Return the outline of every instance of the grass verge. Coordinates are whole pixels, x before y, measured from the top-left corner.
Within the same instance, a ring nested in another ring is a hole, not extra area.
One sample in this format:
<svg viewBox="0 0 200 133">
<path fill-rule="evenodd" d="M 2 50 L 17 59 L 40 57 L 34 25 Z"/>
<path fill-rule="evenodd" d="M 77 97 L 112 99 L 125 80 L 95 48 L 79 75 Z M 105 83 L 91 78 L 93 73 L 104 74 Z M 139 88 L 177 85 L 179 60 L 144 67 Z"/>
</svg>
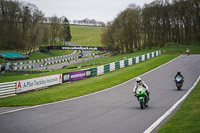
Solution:
<svg viewBox="0 0 200 133">
<path fill-rule="evenodd" d="M 25 79 L 38 77 L 50 75 L 55 74 L 70 72 L 82 69 L 90 68 L 95 67 L 102 65 L 104 65 L 112 62 L 119 61 L 124 59 L 124 57 L 129 58 L 140 55 L 150 52 L 157 51 L 154 49 L 151 49 L 149 50 L 136 51 L 136 52 L 130 54 L 126 54 L 113 56 L 106 58 L 97 58 L 93 60 L 88 61 L 84 61 L 84 62 L 79 64 L 75 64 L 67 66 L 67 69 L 54 69 L 53 68 L 52 72 L 36 74 L 22 75 L 4 75 L 0 79 L 0 83 L 14 81 L 21 80 Z M 79 67 L 77 66 L 81 66 L 81 68 L 72 69 L 68 69 L 70 67 Z"/>
<path fill-rule="evenodd" d="M 42 53 L 38 51 L 35 51 L 30 54 L 29 59 L 30 60 L 35 60 L 48 58 L 58 56 L 66 55 L 71 53 L 74 51 L 66 50 L 51 50 L 50 53 Z"/>
<path fill-rule="evenodd" d="M 85 26 L 78 26 L 72 25 L 70 26 L 71 30 L 72 38 L 71 42 L 73 42 L 80 45 L 85 46 L 102 46 L 101 41 L 101 35 L 103 31 L 103 28 L 99 27 Z"/>
<path fill-rule="evenodd" d="M 171 119 L 159 129 L 158 133 L 199 133 L 200 131 L 200 99 L 199 101 L 200 95 L 200 81 L 195 88 L 183 103 L 175 114 L 175 115 L 170 118 Z"/>
<path fill-rule="evenodd" d="M 155 68 L 169 61 L 178 56 L 177 54 L 173 55 L 169 55 L 162 55 L 140 63 L 135 65 L 134 65 L 121 69 L 99 76 L 86 79 L 74 82 L 53 87 L 50 87 L 46 89 L 30 92 L 24 94 L 20 94 L 15 96 L 0 99 L 0 107 L 9 106 L 28 106 L 42 104 L 71 98 L 76 97 L 83 95 L 88 94 L 108 88 L 124 82 L 130 79 L 139 75 Z M 124 78 L 118 78 L 120 77 L 118 76 L 122 77 Z"/>
</svg>

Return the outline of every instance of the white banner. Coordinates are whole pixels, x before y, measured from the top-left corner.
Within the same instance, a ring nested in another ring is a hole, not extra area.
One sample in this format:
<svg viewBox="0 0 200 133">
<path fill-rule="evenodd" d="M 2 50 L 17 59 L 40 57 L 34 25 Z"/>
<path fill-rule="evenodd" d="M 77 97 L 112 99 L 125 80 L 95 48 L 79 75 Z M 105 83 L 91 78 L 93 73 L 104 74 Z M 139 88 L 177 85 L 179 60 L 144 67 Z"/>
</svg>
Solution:
<svg viewBox="0 0 200 133">
<path fill-rule="evenodd" d="M 53 75 L 41 77 L 29 79 L 25 80 L 17 81 L 16 86 L 16 93 L 19 93 L 32 90 L 40 88 L 49 86 L 57 84 L 61 84 L 62 82 L 62 74 L 55 74 L 57 75 Z"/>
</svg>

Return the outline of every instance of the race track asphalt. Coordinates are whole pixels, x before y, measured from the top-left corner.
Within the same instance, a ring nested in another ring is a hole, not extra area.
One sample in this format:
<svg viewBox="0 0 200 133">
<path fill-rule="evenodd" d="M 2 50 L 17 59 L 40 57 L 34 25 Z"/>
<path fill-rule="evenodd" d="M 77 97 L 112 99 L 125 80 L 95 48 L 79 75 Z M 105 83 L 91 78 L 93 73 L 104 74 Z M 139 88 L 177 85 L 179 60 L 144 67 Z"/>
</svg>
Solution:
<svg viewBox="0 0 200 133">
<path fill-rule="evenodd" d="M 151 72 L 142 75 L 142 78 L 150 88 L 150 98 L 149 107 L 141 110 L 137 100 L 133 95 L 132 90 L 135 80 L 135 79 L 130 80 L 122 84 L 94 94 L 70 100 L 66 100 L 64 101 L 46 105 L 22 110 L 10 113 L 0 114 L 0 132 L 5 133 L 142 133 L 172 106 L 176 101 L 180 99 L 194 83 L 200 75 L 200 55 L 189 55 L 191 56 L 181 55 L 176 59 Z M 177 91 L 173 79 L 177 71 L 181 71 L 185 79 L 182 91 Z"/>
</svg>

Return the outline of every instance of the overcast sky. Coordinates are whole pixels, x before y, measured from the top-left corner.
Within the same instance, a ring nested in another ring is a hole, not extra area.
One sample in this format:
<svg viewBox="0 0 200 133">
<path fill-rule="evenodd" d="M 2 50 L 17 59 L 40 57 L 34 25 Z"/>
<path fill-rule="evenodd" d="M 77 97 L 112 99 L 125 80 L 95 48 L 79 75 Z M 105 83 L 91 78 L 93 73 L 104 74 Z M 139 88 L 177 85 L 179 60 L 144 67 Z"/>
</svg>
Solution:
<svg viewBox="0 0 200 133">
<path fill-rule="evenodd" d="M 133 3 L 141 7 L 146 3 L 148 4 L 155 0 L 18 0 L 21 1 L 28 2 L 34 4 L 44 13 L 46 17 L 50 17 L 54 15 L 58 17 L 64 16 L 68 18 L 68 19 L 72 21 L 75 20 L 81 20 L 86 18 L 90 19 L 94 19 L 98 21 L 102 21 L 106 23 L 113 20 L 119 13 L 127 8 L 129 4 Z"/>
</svg>

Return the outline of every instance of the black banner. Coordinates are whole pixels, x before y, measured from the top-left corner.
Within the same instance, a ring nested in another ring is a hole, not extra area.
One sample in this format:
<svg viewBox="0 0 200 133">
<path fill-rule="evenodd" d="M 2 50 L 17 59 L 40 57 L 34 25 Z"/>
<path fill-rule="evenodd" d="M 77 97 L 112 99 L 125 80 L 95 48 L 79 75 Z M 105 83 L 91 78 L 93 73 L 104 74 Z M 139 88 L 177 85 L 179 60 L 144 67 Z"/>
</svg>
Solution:
<svg viewBox="0 0 200 133">
<path fill-rule="evenodd" d="M 107 51 L 107 49 L 102 47 L 87 46 L 45 46 L 47 47 L 42 47 L 38 48 L 41 50 L 39 51 L 44 50 L 49 50 L 47 51 L 52 50 L 75 50 L 90 51 Z"/>
</svg>

